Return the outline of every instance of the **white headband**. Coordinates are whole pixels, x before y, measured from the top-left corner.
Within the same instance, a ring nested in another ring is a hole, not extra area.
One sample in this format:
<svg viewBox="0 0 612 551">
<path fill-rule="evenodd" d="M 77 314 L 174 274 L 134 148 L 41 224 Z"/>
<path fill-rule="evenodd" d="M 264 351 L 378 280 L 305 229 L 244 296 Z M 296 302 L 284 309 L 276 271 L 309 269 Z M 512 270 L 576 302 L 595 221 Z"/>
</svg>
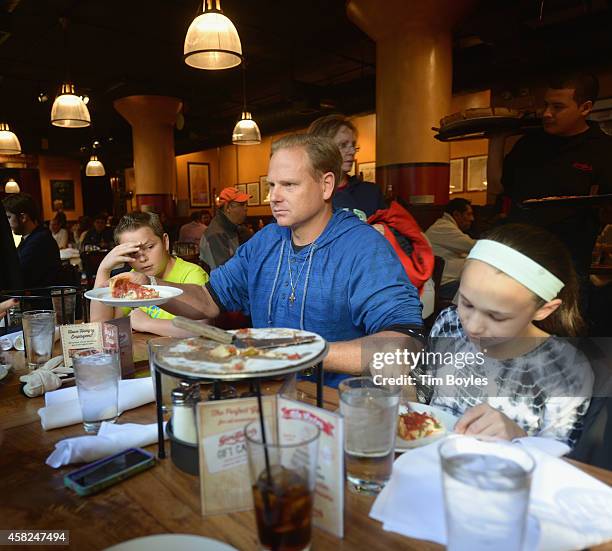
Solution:
<svg viewBox="0 0 612 551">
<path fill-rule="evenodd" d="M 467 258 L 479 260 L 488 264 L 500 270 L 516 280 L 527 288 L 546 301 L 553 300 L 564 286 L 563 282 L 539 264 L 523 254 L 504 244 L 494 241 L 484 239 L 477 242 L 471 250 Z"/>
</svg>

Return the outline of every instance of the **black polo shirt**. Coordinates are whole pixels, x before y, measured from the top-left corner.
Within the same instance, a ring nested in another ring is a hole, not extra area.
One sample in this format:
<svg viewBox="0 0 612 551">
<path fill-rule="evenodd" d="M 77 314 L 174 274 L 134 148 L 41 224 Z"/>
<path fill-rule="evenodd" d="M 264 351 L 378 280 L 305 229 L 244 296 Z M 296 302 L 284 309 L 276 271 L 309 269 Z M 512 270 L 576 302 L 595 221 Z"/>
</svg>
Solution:
<svg viewBox="0 0 612 551">
<path fill-rule="evenodd" d="M 57 284 L 60 277 L 61 265 L 60 255 L 58 245 L 49 230 L 39 224 L 24 240 L 23 238 L 17 249 L 18 255 L 23 277 L 23 285 L 25 289 L 29 289 L 49 286 Z"/>
<path fill-rule="evenodd" d="M 519 205 L 527 199 L 557 196 L 589 195 L 593 186 L 597 186 L 596 194 L 612 193 L 612 137 L 606 135 L 596 126 L 590 126 L 586 132 L 570 137 L 561 137 L 547 134 L 543 129 L 527 135 L 520 139 L 505 159 L 502 180 L 505 193 L 513 201 L 508 221 L 528 223 L 544 227 L 559 237 L 568 248 L 579 272 L 586 273 L 591 259 L 591 253 L 599 227 L 598 211 L 590 207 L 552 207 L 524 208 Z"/>
</svg>

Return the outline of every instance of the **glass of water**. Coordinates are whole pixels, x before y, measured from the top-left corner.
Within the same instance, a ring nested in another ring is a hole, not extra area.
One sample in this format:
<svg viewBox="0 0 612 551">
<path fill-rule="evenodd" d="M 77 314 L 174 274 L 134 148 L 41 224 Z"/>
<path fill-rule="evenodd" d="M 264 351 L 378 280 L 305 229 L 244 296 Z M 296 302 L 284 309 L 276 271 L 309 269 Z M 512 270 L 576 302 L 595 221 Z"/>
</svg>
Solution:
<svg viewBox="0 0 612 551">
<path fill-rule="evenodd" d="M 72 357 L 78 395 L 82 413 L 85 432 L 97 432 L 102 421 L 113 422 L 118 418 L 118 384 L 120 377 L 120 367 L 118 354 L 114 352 L 105 352 L 91 349 L 78 352 Z"/>
<path fill-rule="evenodd" d="M 452 551 L 488 551 L 492 549 L 502 549 L 506 551 L 521 551 L 524 539 L 532 474 L 535 464 L 531 456 L 519 445 L 470 437 L 456 437 L 448 440 L 440 445 L 439 452 L 441 457 L 447 532 L 447 550 Z"/>
<path fill-rule="evenodd" d="M 51 310 L 31 310 L 23 313 L 22 320 L 27 364 L 29 369 L 36 369 L 46 363 L 52 356 L 54 340 L 55 322 L 55 313 Z"/>
<path fill-rule="evenodd" d="M 395 449 L 395 441 L 401 386 L 388 387 L 374 384 L 372 377 L 356 377 L 342 381 L 339 386 L 340 398 L 340 408 L 345 420 L 344 445 L 346 472 L 349 488 L 354 492 L 372 495 L 378 493 L 388 481 L 391 475 Z"/>
<path fill-rule="evenodd" d="M 173 337 L 153 337 L 147 342 L 149 363 L 150 371 L 154 392 L 156 383 L 154 359 L 156 351 L 161 348 L 173 345 L 181 341 L 181 339 Z M 162 410 L 165 412 L 172 411 L 172 390 L 179 384 L 179 379 L 162 373 L 161 375 L 162 395 Z"/>
</svg>

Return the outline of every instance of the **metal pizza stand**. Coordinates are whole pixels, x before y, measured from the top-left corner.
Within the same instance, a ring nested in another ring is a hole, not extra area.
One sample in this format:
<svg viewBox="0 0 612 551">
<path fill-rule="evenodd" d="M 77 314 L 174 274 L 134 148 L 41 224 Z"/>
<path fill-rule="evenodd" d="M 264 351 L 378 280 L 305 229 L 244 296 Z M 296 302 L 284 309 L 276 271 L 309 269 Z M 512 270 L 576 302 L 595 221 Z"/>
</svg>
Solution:
<svg viewBox="0 0 612 551">
<path fill-rule="evenodd" d="M 161 460 L 166 457 L 164 438 L 163 419 L 163 403 L 162 374 L 177 378 L 192 383 L 213 382 L 211 383 L 249 381 L 253 383 L 254 391 L 258 401 L 260 420 L 263 429 L 263 411 L 261 397 L 261 381 L 263 380 L 287 376 L 313 367 L 316 380 L 316 399 L 317 407 L 322 407 L 323 399 L 323 369 L 322 362 L 329 350 L 329 344 L 320 336 L 323 347 L 314 355 L 307 358 L 301 358 L 294 361 L 288 360 L 290 364 L 278 369 L 259 371 L 234 371 L 207 373 L 203 370 L 199 372 L 192 372 L 180 367 L 169 364 L 168 359 L 164 357 L 172 346 L 164 347 L 155 351 L 153 360 L 155 383 L 157 421 L 158 429 L 158 456 Z M 278 360 L 273 359 L 257 358 L 259 365 L 278 363 Z"/>
</svg>

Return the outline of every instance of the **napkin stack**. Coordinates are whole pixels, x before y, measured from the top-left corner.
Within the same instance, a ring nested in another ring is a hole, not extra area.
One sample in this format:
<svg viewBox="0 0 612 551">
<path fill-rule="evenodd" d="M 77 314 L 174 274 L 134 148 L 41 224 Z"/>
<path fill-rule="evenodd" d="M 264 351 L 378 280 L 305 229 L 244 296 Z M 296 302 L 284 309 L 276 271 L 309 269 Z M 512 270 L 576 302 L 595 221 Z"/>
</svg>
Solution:
<svg viewBox="0 0 612 551">
<path fill-rule="evenodd" d="M 138 424 L 125 424 L 117 425 L 103 421 L 96 436 L 83 436 L 65 439 L 55 443 L 55 449 L 46 460 L 47 465 L 56 468 L 68 464 L 89 462 L 121 452 L 129 448 L 146 446 L 155 443 L 158 437 L 157 424 L 142 425 Z M 164 436 L 167 437 L 164 429 Z"/>
<path fill-rule="evenodd" d="M 563 460 L 555 456 L 568 452 L 567 446 L 548 439 L 531 437 L 517 440 L 515 445 L 523 445 L 536 461 L 530 496 L 529 515 L 538 522 L 528 524 L 525 550 L 554 551 L 576 550 L 600 544 L 612 539 L 612 489 Z M 446 545 L 446 531 L 441 466 L 437 449 L 443 440 L 427 446 L 407 451 L 394 464 L 391 480 L 377 498 L 370 513 L 371 517 L 382 522 L 384 528 L 413 538 L 429 540 Z M 536 530 L 539 523 L 539 538 Z M 448 438 L 462 438 L 455 435 Z"/>
<path fill-rule="evenodd" d="M 43 430 L 49 430 L 82 422 L 82 415 L 76 387 L 72 387 L 45 393 L 45 407 L 38 410 Z M 118 403 L 119 413 L 154 401 L 154 393 L 151 377 L 144 378 L 123 380 L 119 381 Z"/>
</svg>

